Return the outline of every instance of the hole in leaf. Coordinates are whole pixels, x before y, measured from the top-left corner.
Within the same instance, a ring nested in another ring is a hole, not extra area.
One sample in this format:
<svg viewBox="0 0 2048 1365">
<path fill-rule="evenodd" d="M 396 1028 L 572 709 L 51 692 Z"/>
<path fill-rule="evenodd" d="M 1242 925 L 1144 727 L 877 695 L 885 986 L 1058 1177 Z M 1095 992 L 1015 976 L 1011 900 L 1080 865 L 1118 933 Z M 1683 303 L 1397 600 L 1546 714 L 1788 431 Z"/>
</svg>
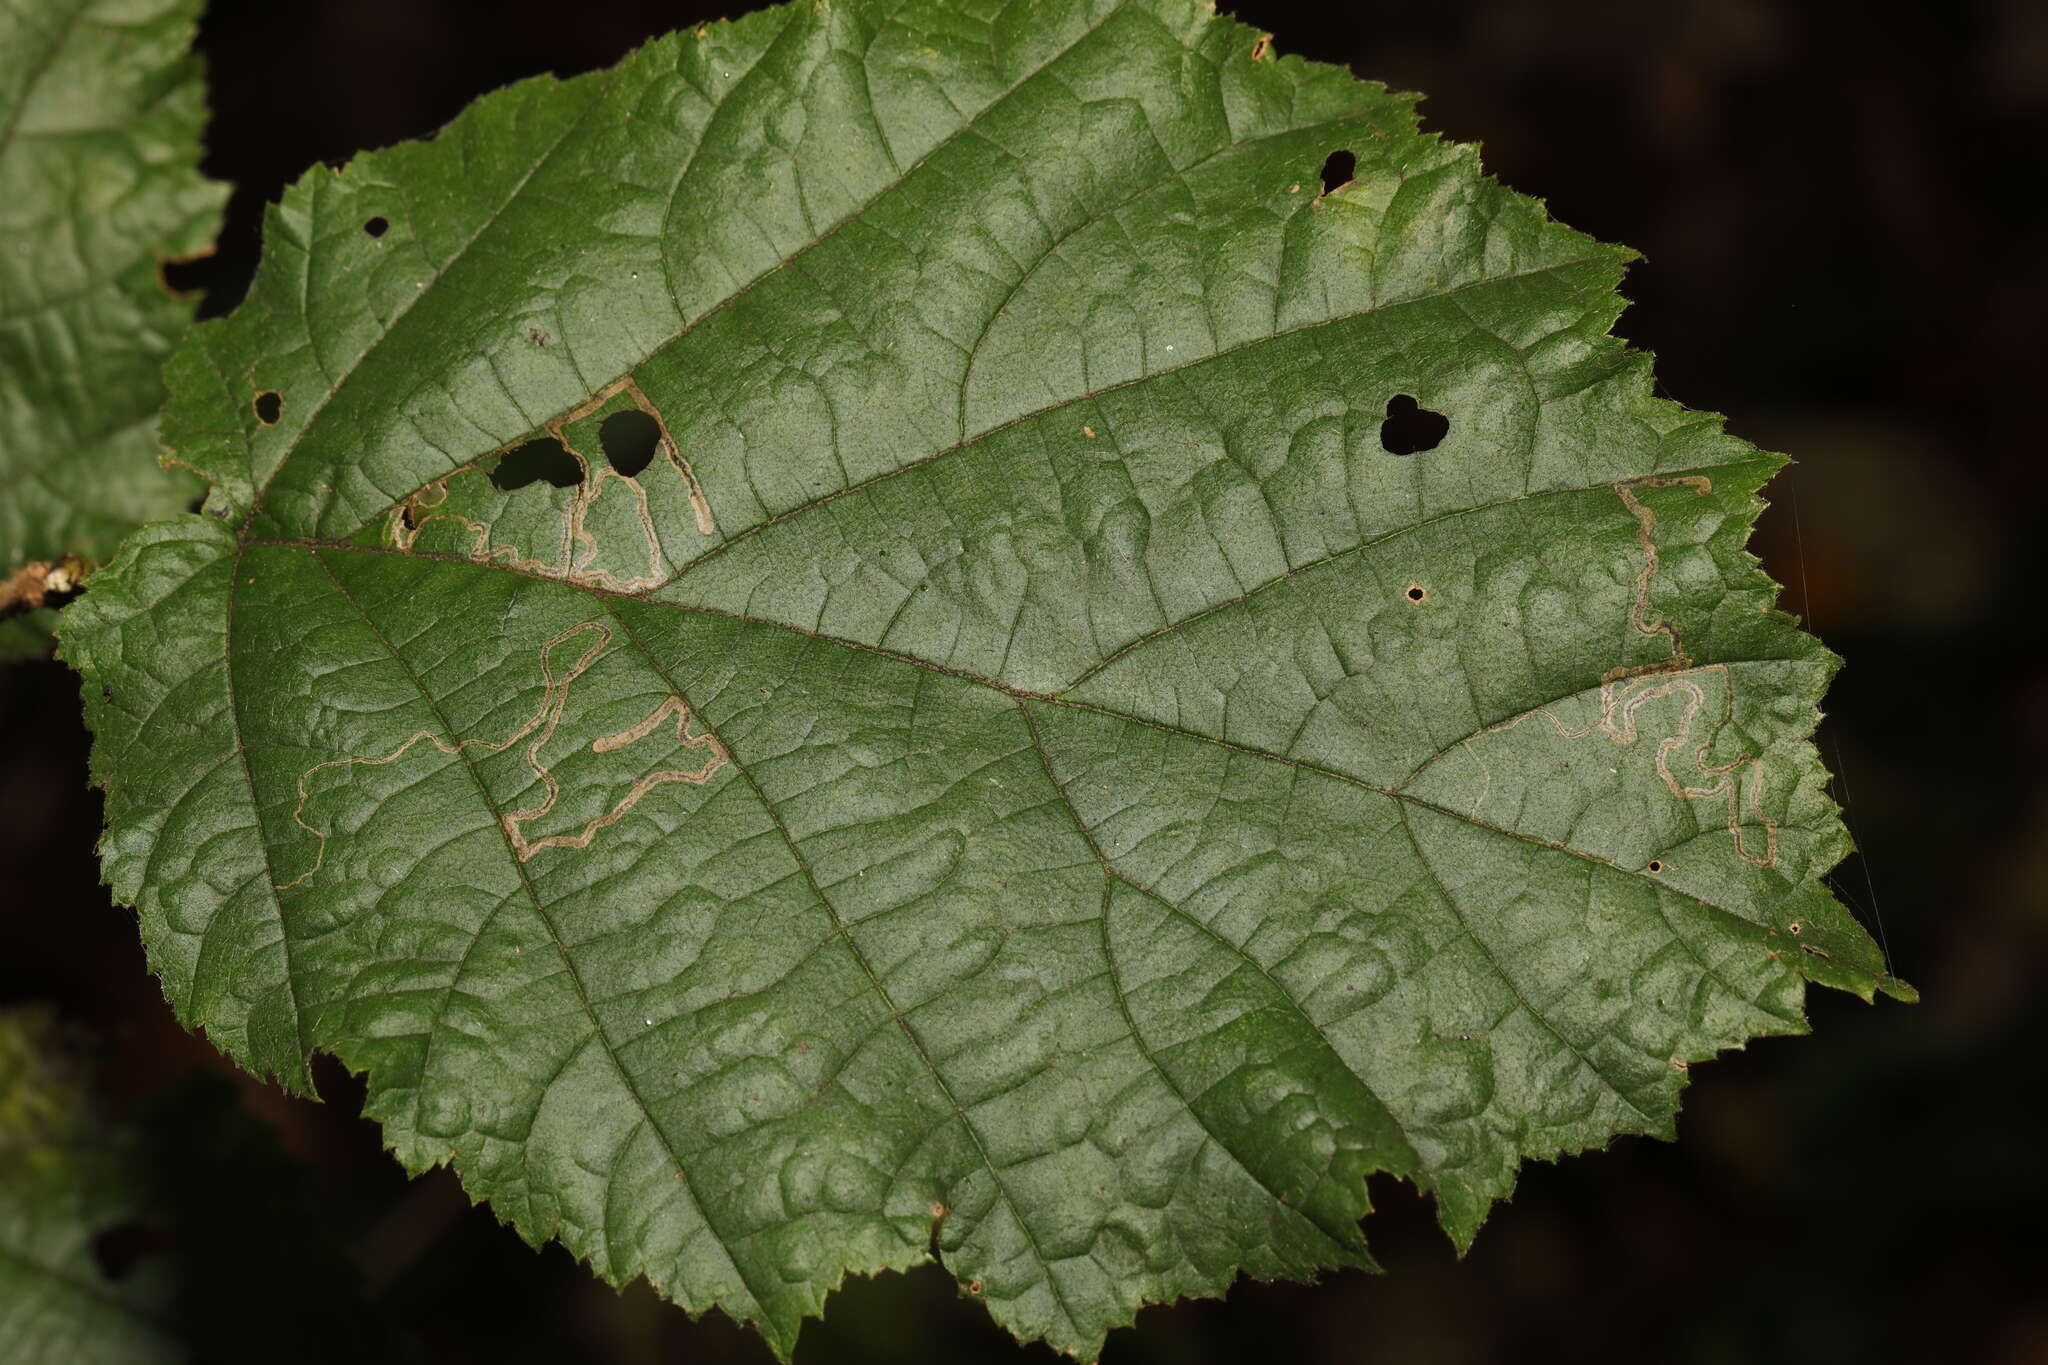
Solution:
<svg viewBox="0 0 2048 1365">
<path fill-rule="evenodd" d="M 165 290 L 178 297 L 194 296 L 206 292 L 218 271 L 212 251 L 181 258 L 161 258 L 158 263 L 158 276 Z"/>
<path fill-rule="evenodd" d="M 383 216 L 379 215 L 369 218 L 363 225 L 364 232 L 373 238 L 381 238 L 389 228 L 389 221 Z"/>
<path fill-rule="evenodd" d="M 221 254 L 210 246 L 189 256 L 178 258 L 158 258 L 157 274 L 162 287 L 174 297 L 197 299 L 196 319 L 204 321 L 231 312 L 238 305 L 247 289 L 253 270 L 252 263 L 237 258 L 237 253 Z"/>
<path fill-rule="evenodd" d="M 1409 601 L 1416 603 L 1420 603 L 1427 599 L 1427 591 L 1418 583 L 1411 583 L 1407 588 L 1405 594 Z"/>
<path fill-rule="evenodd" d="M 1350 149 L 1341 149 L 1330 154 L 1322 166 L 1321 175 L 1322 194 L 1327 195 L 1354 179 L 1356 167 L 1356 157 Z"/>
<path fill-rule="evenodd" d="M 171 1239 L 167 1232 L 133 1221 L 123 1221 L 103 1229 L 93 1237 L 90 1243 L 90 1251 L 98 1268 L 108 1280 L 122 1281 L 144 1257 L 170 1249 Z"/>
<path fill-rule="evenodd" d="M 283 401 L 282 395 L 274 390 L 265 390 L 256 395 L 253 403 L 254 411 L 258 419 L 264 426 L 275 425 L 281 416 Z"/>
<path fill-rule="evenodd" d="M 1389 401 L 1380 431 L 1381 444 L 1389 453 L 1404 456 L 1436 448 L 1447 435 L 1450 423 L 1445 415 L 1420 407 L 1416 399 L 1407 394 L 1398 394 Z"/>
<path fill-rule="evenodd" d="M 601 445 L 614 470 L 627 477 L 635 477 L 651 464 L 661 436 L 660 426 L 650 415 L 637 409 L 628 409 L 612 414 L 602 422 L 599 433 Z"/>
<path fill-rule="evenodd" d="M 582 481 L 582 469 L 576 458 L 554 437 L 543 437 L 526 443 L 505 453 L 491 470 L 490 481 L 499 490 L 509 492 L 543 480 L 556 488 L 572 487 Z"/>
<path fill-rule="evenodd" d="M 1658 860 L 1652 860 L 1647 866 L 1647 870 L 1653 874 L 1660 874 L 1664 869 L 1664 864 Z"/>
</svg>

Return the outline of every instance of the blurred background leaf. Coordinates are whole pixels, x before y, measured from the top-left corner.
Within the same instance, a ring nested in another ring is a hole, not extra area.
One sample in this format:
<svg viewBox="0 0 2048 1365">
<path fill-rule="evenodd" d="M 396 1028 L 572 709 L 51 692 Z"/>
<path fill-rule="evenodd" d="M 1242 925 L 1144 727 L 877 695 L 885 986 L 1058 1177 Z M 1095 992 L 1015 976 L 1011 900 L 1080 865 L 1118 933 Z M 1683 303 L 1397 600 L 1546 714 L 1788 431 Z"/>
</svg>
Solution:
<svg viewBox="0 0 2048 1365">
<path fill-rule="evenodd" d="M 196 171 L 207 98 L 201 63 L 188 50 L 203 0 L 13 0 L 0 8 L 0 303 L 0 579 L 23 565 L 74 553 L 98 563 L 138 524 L 181 512 L 202 490 L 192 475 L 159 466 L 155 419 L 164 399 L 159 367 L 193 316 L 193 301 L 170 288 L 159 263 L 208 251 L 229 189 Z M 47 651 L 54 611 L 40 609 L 0 620 L 0 659 Z"/>
<path fill-rule="evenodd" d="M 283 1151 L 274 1132 L 237 1107 L 232 1088 L 223 1078 L 195 1071 L 160 1087 L 123 1119 L 113 1119 L 90 1092 L 92 1044 L 45 1006 L 0 1009 L 0 1359 L 140 1365 L 146 1362 L 404 1361 L 404 1347 L 364 1297 L 364 1275 L 331 1235 L 348 1222 L 347 1212 L 315 1206 L 298 1163 Z"/>
</svg>

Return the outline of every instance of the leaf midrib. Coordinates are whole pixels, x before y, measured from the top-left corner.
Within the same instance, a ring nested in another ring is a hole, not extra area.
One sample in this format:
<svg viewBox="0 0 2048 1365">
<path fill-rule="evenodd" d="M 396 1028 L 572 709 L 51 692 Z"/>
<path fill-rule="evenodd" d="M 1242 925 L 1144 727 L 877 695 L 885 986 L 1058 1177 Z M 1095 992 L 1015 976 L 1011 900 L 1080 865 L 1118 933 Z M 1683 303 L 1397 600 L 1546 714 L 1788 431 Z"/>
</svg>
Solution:
<svg viewBox="0 0 2048 1365">
<path fill-rule="evenodd" d="M 1080 687 L 1114 663 L 1143 646 L 1340 560 L 1441 523 L 1544 499 L 1586 495 L 1616 488 L 1616 480 L 1592 484 L 1531 490 L 1479 504 L 1449 508 L 1292 567 L 1236 595 L 1126 641 L 1066 683 L 1050 691 L 1029 689 L 913 654 L 805 628 L 789 622 L 701 604 L 653 596 L 666 585 L 628 591 L 524 570 L 497 560 L 479 560 L 455 554 L 356 543 L 328 538 L 272 537 L 239 542 L 241 549 L 274 548 L 346 551 L 476 567 L 573 588 L 597 598 L 629 600 L 775 628 L 973 682 L 1017 698 L 1054 701 Z M 1659 473 L 1663 475 L 1713 473 L 1755 463 L 1746 459 Z"/>
<path fill-rule="evenodd" d="M 244 738 L 239 694 L 234 675 L 234 630 L 238 596 L 235 590 L 244 551 L 240 546 L 228 560 L 228 581 L 225 587 L 221 665 L 227 711 L 233 727 L 233 751 L 240 764 L 249 799 L 252 828 L 261 847 L 265 890 L 279 933 L 287 996 L 291 1010 L 296 1054 L 293 1059 L 294 1073 L 282 1079 L 288 1089 L 311 1094 L 312 1085 L 307 1067 L 311 1054 L 307 1041 L 304 1016 L 297 992 L 297 977 L 292 958 L 293 936 L 285 919 L 271 843 L 263 831 L 255 773 Z M 243 1038 L 249 1041 L 246 1019 Z"/>
<path fill-rule="evenodd" d="M 1499 826 L 1406 792 L 1300 759 L 1069 698 L 1064 692 L 1036 692 L 928 660 L 773 620 L 700 605 L 662 600 L 534 573 L 495 561 L 484 562 L 457 556 L 397 550 L 393 548 L 317 540 L 267 539 L 248 542 L 242 549 L 272 548 L 373 555 L 453 565 L 484 572 L 504 574 L 579 592 L 602 601 L 620 600 L 779 630 L 808 639 L 872 655 L 988 688 L 1015 700 L 1066 707 L 1156 729 L 1326 776 L 1385 796 L 1435 810 L 1481 828 L 1586 859 L 1639 878 L 1757 927 L 1749 920 L 1724 907 L 1678 891 L 1637 871 L 1587 852 Z M 1778 658 L 1715 659 L 1714 663 L 1730 666 L 1787 662 Z M 1590 491 L 1613 486 L 1604 483 L 1585 489 L 1553 490 L 1524 496 L 1530 498 Z"/>
<path fill-rule="evenodd" d="M 1059 706 L 1154 729 L 1315 774 L 1437 812 L 1490 832 L 1570 855 L 1625 874 L 1752 929 L 1767 927 L 1725 906 L 1678 889 L 1648 874 L 1585 851 L 1496 824 L 1404 791 L 1403 786 L 1389 787 L 1311 762 L 1052 693 L 1034 692 L 917 657 L 805 629 L 784 622 L 685 603 L 646 599 L 641 596 L 528 572 L 499 562 L 481 562 L 457 556 L 401 551 L 387 547 L 304 540 L 279 539 L 249 542 L 243 549 L 272 548 L 365 554 L 456 565 L 473 570 L 504 574 L 581 592 L 600 600 L 623 600 L 779 630 L 811 640 L 881 657 L 910 667 L 976 684 L 1021 702 Z M 1718 659 L 1714 662 L 1731 667 L 1785 663 L 1781 658 Z M 1612 487 L 1602 483 L 1586 489 L 1554 490 L 1525 496 L 1538 497 Z M 1442 756 L 1441 752 L 1423 761 L 1423 767 Z"/>
<path fill-rule="evenodd" d="M 1475 815 L 1448 807 L 1397 788 L 1380 785 L 1303 760 L 1293 758 L 1250 746 L 1240 744 L 1215 736 L 1208 735 L 1102 707 L 1075 701 L 1062 697 L 1023 693 L 991 680 L 970 677 L 952 672 L 951 676 L 958 676 L 1004 694 L 1024 708 L 1033 704 L 1058 706 L 1090 713 L 1191 739 L 1335 780 L 1372 792 L 1395 802 L 1397 811 L 1401 811 L 1402 824 L 1411 843 L 1416 842 L 1403 807 L 1408 805 L 1429 810 L 1467 824 L 1522 843 L 1563 853 L 1593 864 L 1621 873 L 1649 886 L 1654 894 L 1669 893 L 1690 901 L 1715 914 L 1728 918 L 1746 930 L 1754 931 L 1767 927 L 1740 914 L 1734 910 L 1677 888 L 1669 886 L 1645 871 L 1627 867 L 1593 853 L 1480 819 Z M 818 884 L 808 864 L 797 847 L 793 837 L 783 824 L 780 817 L 746 769 L 743 760 L 735 752 L 732 760 L 735 768 L 751 786 L 764 810 L 768 812 L 780 836 L 799 865 L 814 895 L 833 921 L 835 933 L 856 957 L 886 1007 L 896 1019 L 949 1103 L 965 1125 L 976 1146 L 1017 1222 L 1025 1232 L 1047 1273 L 1047 1280 L 1070 1323 L 1079 1326 L 1067 1305 L 1051 1263 L 1037 1247 L 1036 1239 L 1002 1182 L 1000 1172 L 990 1159 L 978 1133 L 974 1131 L 972 1123 L 958 1104 L 954 1103 L 951 1091 L 940 1075 L 908 1021 L 896 1006 L 849 932 L 837 910 Z M 667 670 L 637 636 L 616 610 L 613 603 L 621 599 L 637 601 L 645 601 L 635 595 L 587 588 L 582 585 L 565 584 L 558 580 L 496 564 L 479 564 L 474 561 L 448 557 L 411 555 L 384 548 L 353 545 L 318 545 L 295 542 L 267 542 L 282 548 L 297 548 L 310 550 L 316 559 L 320 559 L 321 567 L 373 631 L 377 632 L 380 641 L 384 640 L 383 635 L 348 595 L 331 569 L 320 556 L 325 552 L 343 552 L 393 555 L 400 558 L 431 559 L 468 565 L 473 568 L 508 573 L 527 579 L 581 589 L 604 604 L 607 611 L 621 626 L 638 651 L 646 658 L 651 666 L 688 705 L 687 696 Z M 1425 857 L 1424 864 L 1439 892 L 1459 920 L 1466 934 L 1474 939 L 1488 958 L 1494 961 L 1495 972 L 1515 995 L 1518 1002 L 1540 1025 L 1563 1041 L 1602 1083 L 1608 1089 L 1639 1114 L 1655 1129 L 1658 1125 L 1656 1116 L 1647 1110 L 1595 1065 L 1544 1015 L 1527 999 L 1511 976 L 1502 971 L 1490 947 L 1477 937 L 1460 908 L 1430 868 Z M 600 1038 L 612 1059 L 615 1070 L 619 1073 L 653 1129 L 673 1159 L 675 1155 L 673 1145 L 645 1105 L 612 1048 L 608 1037 L 604 1037 L 593 1012 L 591 1015 L 593 1028 L 598 1029 Z M 532 887 L 522 866 L 520 876 L 534 902 L 537 912 L 548 929 L 551 939 L 568 964 L 580 998 L 587 1013 L 591 1012 L 587 994 L 564 947 L 542 905 L 536 889 Z M 748 1281 L 736 1258 L 724 1241 L 724 1236 L 714 1225 L 705 1211 L 701 1200 L 697 1200 L 693 1188 L 692 1197 L 707 1228 L 711 1230 L 751 1296 L 760 1304 L 761 1300 Z M 445 733 L 453 734 L 444 717 L 421 681 L 412 673 L 410 666 L 386 640 L 385 647 L 407 672 L 423 699 L 441 722 Z M 751 621 L 751 623 L 784 630 L 809 638 L 850 647 L 863 648 L 851 642 L 835 640 L 772 621 Z M 708 612 L 682 604 L 667 602 L 649 602 L 645 605 L 656 605 L 679 611 L 714 615 L 730 619 L 728 613 Z M 950 673 L 925 661 L 901 656 L 894 656 L 903 662 L 930 672 Z M 1776 662 L 1760 660 L 1717 660 L 1730 665 L 1751 662 Z M 495 811 L 495 807 L 477 779 L 488 808 Z M 1138 883 L 1130 883 L 1137 889 L 1149 895 L 1157 895 Z M 1055 790 L 1060 793 L 1062 802 L 1066 804 L 1064 792 L 1055 782 Z M 249 779 L 252 800 L 255 792 L 253 774 Z M 1698 960 L 1698 954 L 1687 941 L 1688 951 Z M 1673 930 L 1673 937 L 1685 942 L 1684 936 Z M 1079 814 L 1068 804 L 1069 811 L 1079 820 Z M 1036 742 L 1035 725 L 1031 729 L 1034 746 Z M 1294 997 L 1283 990 L 1283 994 L 1292 1002 Z M 516 855 L 512 855 L 508 844 L 508 854 L 517 863 Z M 1418 843 L 1416 856 L 1423 857 Z M 268 860 L 269 849 L 266 841 L 265 855 Z M 288 956 L 289 950 L 289 934 L 286 934 Z M 473 780 L 477 776 L 471 766 Z M 1094 848 L 1092 836 L 1088 842 Z M 1610 485 L 1598 485 L 1595 487 L 1606 487 Z M 1101 857 L 1099 849 L 1096 856 Z M 1299 1008 L 1299 1001 L 1294 1004 Z"/>
</svg>

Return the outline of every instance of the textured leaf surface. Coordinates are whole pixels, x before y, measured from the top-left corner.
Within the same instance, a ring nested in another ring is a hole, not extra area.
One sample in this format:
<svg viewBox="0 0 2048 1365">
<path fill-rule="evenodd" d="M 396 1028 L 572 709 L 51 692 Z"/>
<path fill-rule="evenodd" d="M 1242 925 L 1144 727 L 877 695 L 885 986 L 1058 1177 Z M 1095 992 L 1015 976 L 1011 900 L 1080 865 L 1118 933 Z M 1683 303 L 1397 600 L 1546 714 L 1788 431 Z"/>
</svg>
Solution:
<svg viewBox="0 0 2048 1365">
<path fill-rule="evenodd" d="M 192 304 L 169 293 L 157 275 L 159 260 L 199 252 L 212 241 L 227 188 L 197 174 L 205 94 L 199 64 L 187 51 L 201 0 L 0 0 L 0 263 L 0 571 L 71 552 L 103 560 L 136 524 L 177 513 L 200 492 L 192 477 L 159 467 L 156 422 L 165 397 L 158 371 L 191 317 Z M 19 652 L 35 640 L 16 623 L 0 623 L 0 654 Z"/>
<path fill-rule="evenodd" d="M 173 357 L 167 439 L 214 483 L 207 512 L 141 531 L 73 613 L 64 651 L 83 671 L 110 820 L 104 860 L 180 1013 L 244 1063 L 303 1091 L 315 1049 L 368 1074 L 370 1107 L 408 1168 L 447 1162 L 531 1239 L 558 1238 L 614 1282 L 643 1274 L 682 1304 L 754 1320 L 780 1351 L 843 1275 L 940 1258 L 1007 1327 L 1084 1356 L 1142 1303 L 1364 1262 L 1365 1175 L 1387 1170 L 1430 1190 L 1461 1245 L 1531 1157 L 1671 1130 L 1686 1065 L 1757 1035 L 1799 1031 L 1804 982 L 1901 990 L 1819 878 L 1848 848 L 1807 738 L 1833 658 L 1782 614 L 1744 545 L 1773 458 L 1651 393 L 1648 362 L 1608 337 L 1627 253 L 1580 237 L 1481 175 L 1473 152 L 1418 133 L 1408 98 L 1272 52 L 1257 34 L 1185 0 L 857 0 L 785 7 L 652 43 L 611 72 L 495 93 L 435 138 L 310 173 L 272 212 L 252 298 Z M 1394 455 L 1381 432 L 1397 397 L 1449 418 L 1435 448 Z M 1321 171 L 1342 150 L 1356 175 L 1325 195 Z"/>
</svg>

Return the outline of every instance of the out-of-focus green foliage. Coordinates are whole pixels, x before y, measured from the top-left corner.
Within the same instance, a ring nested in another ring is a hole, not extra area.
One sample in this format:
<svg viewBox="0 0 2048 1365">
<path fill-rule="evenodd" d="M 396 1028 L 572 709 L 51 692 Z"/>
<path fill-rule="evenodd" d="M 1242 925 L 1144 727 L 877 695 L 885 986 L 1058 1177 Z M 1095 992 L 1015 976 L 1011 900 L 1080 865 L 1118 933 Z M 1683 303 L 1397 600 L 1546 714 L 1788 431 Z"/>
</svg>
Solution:
<svg viewBox="0 0 2048 1365">
<path fill-rule="evenodd" d="M 180 512 L 199 492 L 197 480 L 158 465 L 157 420 L 165 397 L 158 370 L 192 318 L 193 303 L 173 294 L 158 273 L 161 262 L 209 248 L 228 189 L 197 172 L 206 96 L 200 62 L 187 52 L 202 0 L 5 0 L 0 5 L 0 290 L 0 578 L 24 563 L 75 553 L 103 560 L 136 524 Z M 44 649 L 52 613 L 0 622 L 0 658 Z"/>
<path fill-rule="evenodd" d="M 272 1133 L 240 1111 L 231 1088 L 216 1077 L 192 1077 L 119 1122 L 105 1119 L 86 1088 L 81 1040 L 64 1035 L 47 1014 L 19 1008 L 0 1013 L 0 1358 L 10 1362 L 320 1362 L 403 1361 L 411 1357 L 366 1297 L 360 1271 L 340 1250 L 335 1212 L 318 1206 L 297 1163 L 280 1150 Z"/>
<path fill-rule="evenodd" d="M 0 1358 L 23 1361 L 170 1362 L 183 1358 L 170 1316 L 171 1281 L 161 1260 L 147 1260 L 117 1281 L 104 1270 L 92 1250 L 95 1237 L 142 1217 L 149 1203 L 133 1136 L 101 1125 L 47 1015 L 18 1010 L 0 1014 Z"/>
</svg>

